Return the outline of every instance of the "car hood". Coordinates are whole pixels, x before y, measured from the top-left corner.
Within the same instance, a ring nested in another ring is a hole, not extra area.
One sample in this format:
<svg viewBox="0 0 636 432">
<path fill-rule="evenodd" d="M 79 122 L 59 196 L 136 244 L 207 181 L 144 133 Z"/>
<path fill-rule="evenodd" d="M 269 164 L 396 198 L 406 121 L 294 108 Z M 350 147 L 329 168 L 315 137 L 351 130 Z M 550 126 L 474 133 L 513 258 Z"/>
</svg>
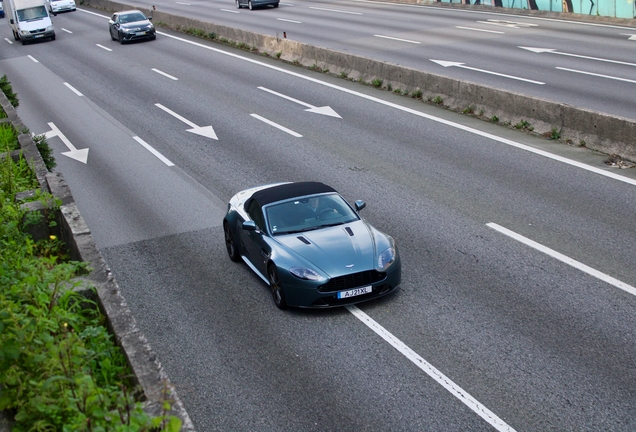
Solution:
<svg viewBox="0 0 636 432">
<path fill-rule="evenodd" d="M 120 24 L 121 27 L 126 29 L 130 29 L 130 30 L 139 28 L 139 29 L 148 27 L 152 23 L 148 20 L 143 20 L 145 21 L 139 21 L 128 23 Z"/>
<path fill-rule="evenodd" d="M 331 277 L 375 268 L 376 246 L 375 236 L 378 232 L 374 230 L 362 219 L 351 223 L 289 235 L 277 236 L 276 240 L 305 261 L 314 268 L 321 270 Z"/>
</svg>

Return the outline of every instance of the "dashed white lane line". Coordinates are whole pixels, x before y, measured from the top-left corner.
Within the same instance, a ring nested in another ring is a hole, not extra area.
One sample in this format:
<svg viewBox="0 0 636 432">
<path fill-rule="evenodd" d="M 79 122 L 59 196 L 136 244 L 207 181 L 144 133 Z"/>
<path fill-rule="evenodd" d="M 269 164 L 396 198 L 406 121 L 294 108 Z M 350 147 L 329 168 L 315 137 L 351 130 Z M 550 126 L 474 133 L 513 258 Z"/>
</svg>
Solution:
<svg viewBox="0 0 636 432">
<path fill-rule="evenodd" d="M 100 44 L 96 44 L 96 46 L 110 52 L 112 52 L 112 49 L 111 49 Z"/>
<path fill-rule="evenodd" d="M 498 431 L 514 432 L 513 428 L 502 420 L 491 411 L 429 363 L 378 323 L 355 306 L 346 306 L 347 310 L 397 350 L 449 392 L 473 411 L 481 417 Z"/>
<path fill-rule="evenodd" d="M 291 135 L 298 138 L 302 137 L 302 135 L 296 132 L 278 124 L 274 122 L 256 114 L 251 114 L 251 116 L 265 123 L 270 125 Z"/>
<path fill-rule="evenodd" d="M 404 39 L 393 37 L 382 35 L 374 34 L 373 36 L 375 37 L 387 39 L 397 41 L 409 43 L 414 44 L 422 44 L 420 43 L 422 42 L 405 39 Z"/>
<path fill-rule="evenodd" d="M 151 70 L 170 79 L 175 80 L 175 81 L 179 79 L 162 71 L 155 68 L 152 68 Z"/>
<path fill-rule="evenodd" d="M 610 276 L 592 268 L 565 255 L 551 249 L 497 224 L 493 223 L 488 223 L 487 226 L 530 247 L 531 247 L 556 259 L 594 277 L 618 288 L 630 294 L 636 296 L 636 288 Z"/>
</svg>

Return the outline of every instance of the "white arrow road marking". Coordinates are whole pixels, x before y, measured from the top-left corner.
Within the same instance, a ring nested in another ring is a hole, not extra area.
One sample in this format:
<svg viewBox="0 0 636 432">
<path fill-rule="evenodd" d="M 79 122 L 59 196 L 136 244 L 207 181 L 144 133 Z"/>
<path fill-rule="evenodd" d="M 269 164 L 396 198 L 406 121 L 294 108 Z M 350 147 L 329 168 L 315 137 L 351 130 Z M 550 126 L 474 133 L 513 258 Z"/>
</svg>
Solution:
<svg viewBox="0 0 636 432">
<path fill-rule="evenodd" d="M 51 122 L 47 123 L 51 129 L 51 131 L 45 133 L 45 138 L 48 139 L 58 136 L 70 151 L 66 152 L 62 152 L 61 154 L 76 160 L 85 164 L 87 163 L 88 152 L 89 150 L 88 148 L 77 150 L 73 145 L 57 127 Z"/>
<path fill-rule="evenodd" d="M 596 278 L 616 287 L 628 293 L 636 296 L 636 288 L 612 277 L 575 260 L 525 237 L 499 225 L 494 223 L 488 223 L 487 226 L 530 247 L 535 249 Z"/>
<path fill-rule="evenodd" d="M 260 89 L 280 97 L 291 101 L 304 106 L 309 107 L 305 111 L 324 115 L 339 118 L 343 118 L 336 113 L 333 109 L 328 106 L 321 107 L 317 107 L 310 104 L 306 103 L 285 95 L 263 87 L 257 87 Z"/>
<path fill-rule="evenodd" d="M 632 66 L 636 67 L 636 63 L 632 63 L 614 60 L 593 57 L 587 56 L 568 53 L 560 52 L 556 51 L 556 49 L 540 48 L 527 47 L 519 46 L 519 48 L 527 50 L 532 52 L 539 53 L 547 53 L 573 57 L 585 59 L 605 62 L 625 65 Z"/>
<path fill-rule="evenodd" d="M 79 96 L 83 96 L 84 95 L 72 86 L 66 82 L 63 84 L 77 95 Z"/>
<path fill-rule="evenodd" d="M 176 81 L 179 79 L 162 71 L 155 68 L 152 68 L 151 70 L 168 78 Z"/>
<path fill-rule="evenodd" d="M 263 122 L 272 126 L 293 136 L 298 138 L 302 137 L 302 135 L 297 133 L 294 131 L 284 127 L 274 122 L 267 119 L 256 114 L 251 114 L 251 116 Z"/>
<path fill-rule="evenodd" d="M 600 74 L 589 72 L 572 69 L 560 67 L 556 67 L 556 69 L 561 70 L 577 73 L 587 75 L 605 78 L 632 83 L 636 83 L 636 80 L 632 80 L 623 78 Z"/>
<path fill-rule="evenodd" d="M 432 61 L 444 67 L 453 66 L 485 73 L 499 76 L 512 79 L 523 81 L 535 84 L 543 85 L 546 83 L 542 82 L 536 81 L 518 77 L 508 75 L 476 68 L 465 66 L 464 63 L 437 60 L 429 59 Z"/>
<path fill-rule="evenodd" d="M 393 40 L 398 41 L 415 44 L 420 44 L 421 42 L 410 40 L 393 37 L 375 34 L 376 35 L 372 35 L 375 37 Z"/>
<path fill-rule="evenodd" d="M 370 317 L 356 306 L 345 306 L 346 309 L 383 339 L 434 380 L 449 392 L 492 426 L 499 431 L 514 432 L 514 429 L 506 423 L 467 392 L 452 381 L 409 347 Z"/>
<path fill-rule="evenodd" d="M 218 140 L 218 138 L 212 126 L 199 127 L 194 123 L 186 119 L 178 114 L 174 112 L 162 105 L 158 103 L 154 105 L 161 109 L 190 126 L 192 128 L 186 131 L 189 132 L 213 139 Z"/>
</svg>

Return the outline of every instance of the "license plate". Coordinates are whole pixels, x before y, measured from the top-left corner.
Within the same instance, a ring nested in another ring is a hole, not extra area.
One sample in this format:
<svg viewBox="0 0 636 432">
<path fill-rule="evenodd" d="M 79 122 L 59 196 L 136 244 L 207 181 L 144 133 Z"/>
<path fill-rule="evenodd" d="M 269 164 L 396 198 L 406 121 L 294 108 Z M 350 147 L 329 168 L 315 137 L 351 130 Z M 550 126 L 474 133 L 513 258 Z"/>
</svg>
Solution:
<svg viewBox="0 0 636 432">
<path fill-rule="evenodd" d="M 373 292 L 372 291 L 372 286 L 366 286 L 364 287 L 358 288 L 350 290 L 339 292 L 338 291 L 337 297 L 338 299 L 342 299 L 361 295 L 369 293 Z"/>
<path fill-rule="evenodd" d="M 45 35 L 39 34 L 41 35 L 35 35 L 34 38 L 40 38 L 44 36 Z"/>
<path fill-rule="evenodd" d="M 136 32 L 135 34 L 138 36 L 144 35 L 146 34 L 145 30 L 144 32 Z"/>
</svg>

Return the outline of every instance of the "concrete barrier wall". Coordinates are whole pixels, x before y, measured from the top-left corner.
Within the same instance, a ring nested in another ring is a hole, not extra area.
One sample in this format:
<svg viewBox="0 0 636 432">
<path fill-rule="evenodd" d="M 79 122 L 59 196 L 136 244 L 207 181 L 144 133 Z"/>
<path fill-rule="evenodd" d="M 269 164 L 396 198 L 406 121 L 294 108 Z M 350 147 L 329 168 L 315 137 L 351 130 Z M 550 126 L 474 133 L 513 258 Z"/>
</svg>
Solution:
<svg viewBox="0 0 636 432">
<path fill-rule="evenodd" d="M 337 76 L 346 75 L 348 79 L 371 83 L 375 80 L 382 80 L 382 88 L 400 89 L 408 94 L 421 89 L 423 100 L 442 99 L 444 107 L 462 112 L 469 108 L 486 120 L 497 117 L 502 124 L 515 125 L 522 121 L 528 122 L 535 133 L 550 136 L 554 130 L 559 133 L 562 140 L 608 154 L 618 155 L 625 159 L 636 161 L 636 121 L 576 107 L 558 102 L 532 97 L 479 84 L 459 80 L 320 47 L 304 44 L 276 35 L 265 35 L 166 13 L 160 10 L 144 11 L 153 16 L 153 20 L 156 25 L 180 31 L 195 29 L 214 36 L 216 40 L 227 41 L 234 45 L 243 44 L 262 53 L 307 67 L 313 66 Z M 136 8 L 134 6 L 108 0 L 88 0 L 83 4 L 110 12 Z"/>
</svg>

